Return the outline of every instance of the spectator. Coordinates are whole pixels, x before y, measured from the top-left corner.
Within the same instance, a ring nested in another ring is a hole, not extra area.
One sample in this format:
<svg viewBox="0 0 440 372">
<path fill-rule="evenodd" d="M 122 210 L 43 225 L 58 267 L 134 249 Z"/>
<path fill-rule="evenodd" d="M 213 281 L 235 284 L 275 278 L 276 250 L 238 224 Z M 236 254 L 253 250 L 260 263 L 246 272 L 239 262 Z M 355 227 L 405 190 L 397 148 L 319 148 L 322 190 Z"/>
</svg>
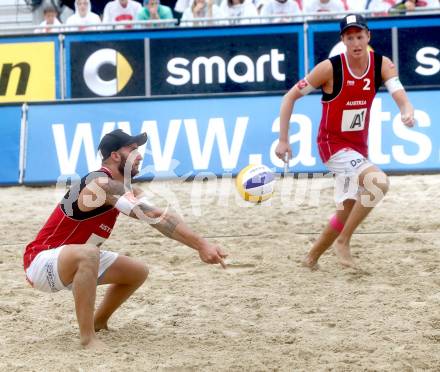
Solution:
<svg viewBox="0 0 440 372">
<path fill-rule="evenodd" d="M 346 2 L 348 10 L 355 12 L 363 11 L 367 9 L 367 3 L 371 2 L 371 0 L 347 0 L 347 2 Z"/>
<path fill-rule="evenodd" d="M 269 0 L 253 0 L 254 3 L 257 9 L 257 12 L 260 14 L 263 7 Z M 294 0 L 298 5 L 301 12 L 303 12 L 303 2 L 304 0 Z M 305 0 L 306 1 L 308 0 Z"/>
<path fill-rule="evenodd" d="M 404 0 L 402 1 L 401 1 L 395 5 L 390 10 L 391 13 L 403 13 L 406 11 L 413 11 L 417 8 L 438 8 L 439 4 L 438 0 L 426 0 L 422 1 L 416 0 Z"/>
<path fill-rule="evenodd" d="M 61 24 L 57 18 L 57 11 L 55 7 L 51 5 L 47 5 L 43 10 L 43 14 L 44 20 L 38 25 L 41 27 L 45 27 L 43 28 L 39 28 L 34 31 L 36 33 L 42 33 L 59 32 L 60 28 L 55 26 L 60 26 Z"/>
<path fill-rule="evenodd" d="M 304 9 L 305 13 L 326 12 L 343 12 L 346 10 L 341 0 L 304 0 Z"/>
<path fill-rule="evenodd" d="M 144 0 L 144 6 L 138 14 L 137 17 L 138 20 L 148 20 L 169 19 L 173 19 L 173 14 L 171 8 L 167 6 L 160 4 L 160 0 Z"/>
<path fill-rule="evenodd" d="M 201 21 L 196 21 L 197 19 L 204 18 L 223 18 L 224 16 L 221 10 L 214 2 L 214 0 L 194 0 L 189 8 L 186 9 L 183 13 L 181 20 L 186 22 L 182 25 L 187 27 L 196 26 L 203 26 L 213 24 L 213 22 Z M 195 22 L 187 22 L 193 20 Z"/>
<path fill-rule="evenodd" d="M 136 21 L 138 13 L 142 10 L 142 5 L 134 0 L 114 0 L 106 4 L 104 10 L 103 19 L 103 23 L 112 23 L 119 22 Z M 125 27 L 130 29 L 130 26 Z"/>
<path fill-rule="evenodd" d="M 174 8 L 175 12 L 182 14 L 186 11 L 185 10 L 189 8 L 191 4 L 191 1 L 189 0 L 177 0 Z"/>
<path fill-rule="evenodd" d="M 439 0 L 406 0 L 408 1 L 404 1 L 404 3 L 406 10 L 410 10 L 408 11 L 414 10 L 417 8 L 425 8 L 423 7 L 430 8 L 438 8 L 440 7 Z"/>
<path fill-rule="evenodd" d="M 386 15 L 390 9 L 394 6 L 395 6 L 396 2 L 395 0 L 369 0 L 366 5 L 366 9 L 369 10 L 374 11 L 379 13 L 374 13 L 373 15 L 377 16 Z"/>
<path fill-rule="evenodd" d="M 257 23 L 258 21 L 257 19 L 253 20 L 247 19 L 241 19 L 239 18 L 254 17 L 258 17 L 258 13 L 256 8 L 251 0 L 223 0 L 220 8 L 225 17 L 232 18 L 235 18 L 229 22 L 232 24 L 242 24 Z"/>
<path fill-rule="evenodd" d="M 66 20 L 66 25 L 71 26 L 78 26 L 76 27 L 68 27 L 67 30 L 69 31 L 73 31 L 80 30 L 78 31 L 91 30 L 95 30 L 97 29 L 96 25 L 102 22 L 99 17 L 99 16 L 91 11 L 91 5 L 90 0 L 75 0 L 75 13 Z M 89 25 L 95 25 L 94 27 L 86 27 Z"/>
<path fill-rule="evenodd" d="M 297 14 L 301 14 L 301 11 L 299 7 L 298 3 L 292 0 L 268 0 L 263 6 L 261 10 L 261 16 L 264 17 L 278 15 L 281 17 L 279 18 L 264 19 L 265 22 L 285 22 L 300 21 L 302 17 L 292 17 L 292 15 Z"/>
</svg>

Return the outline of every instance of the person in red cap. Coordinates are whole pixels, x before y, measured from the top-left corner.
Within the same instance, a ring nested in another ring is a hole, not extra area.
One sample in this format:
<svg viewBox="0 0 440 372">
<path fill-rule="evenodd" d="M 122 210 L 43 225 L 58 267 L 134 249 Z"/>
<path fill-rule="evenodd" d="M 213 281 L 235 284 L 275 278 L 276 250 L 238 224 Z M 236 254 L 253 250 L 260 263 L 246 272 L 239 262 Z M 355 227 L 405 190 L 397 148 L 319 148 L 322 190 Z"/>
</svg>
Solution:
<svg viewBox="0 0 440 372">
<path fill-rule="evenodd" d="M 224 259 L 227 255 L 217 246 L 212 244 L 191 230 L 176 214 L 155 207 L 145 198 L 141 189 L 131 184 L 131 180 L 139 171 L 139 164 L 142 159 L 137 147 L 144 145 L 148 139 L 146 133 L 135 136 L 131 136 L 118 129 L 105 135 L 98 146 L 102 156 L 102 168 L 88 174 L 78 183 L 73 185 L 56 207 L 35 239 L 27 245 L 24 254 L 24 267 L 27 279 L 34 288 L 46 292 L 56 292 L 63 289 L 71 289 L 73 294 L 80 334 L 80 343 L 87 348 L 99 348 L 105 345 L 96 337 L 96 332 L 107 327 L 108 320 L 115 310 L 141 286 L 148 276 L 148 270 L 145 264 L 139 260 L 112 252 L 100 249 L 101 244 L 110 236 L 117 218 L 120 213 L 146 222 L 168 237 L 178 241 L 196 250 L 203 262 L 225 266 Z M 102 302 L 95 312 L 96 285 L 110 284 Z"/>
<path fill-rule="evenodd" d="M 276 155 L 286 163 L 292 156 L 288 133 L 291 115 L 295 101 L 321 86 L 322 94 L 322 114 L 317 141 L 320 157 L 329 170 L 335 174 L 335 201 L 338 207 L 336 212 L 303 261 L 304 265 L 312 269 L 317 269 L 318 258 L 333 244 L 340 263 L 345 266 L 356 267 L 351 254 L 350 245 L 352 234 L 369 213 L 382 199 L 388 190 L 389 182 L 386 174 L 368 160 L 368 135 L 370 112 L 374 97 L 383 82 L 399 107 L 403 124 L 409 127 L 414 126 L 414 110 L 399 79 L 394 65 L 389 58 L 381 56 L 368 48 L 371 35 L 365 20 L 361 15 L 349 14 L 343 18 L 340 24 L 341 41 L 346 45 L 346 52 L 319 63 L 309 74 L 286 93 L 281 104 L 279 142 L 275 150 Z"/>
</svg>

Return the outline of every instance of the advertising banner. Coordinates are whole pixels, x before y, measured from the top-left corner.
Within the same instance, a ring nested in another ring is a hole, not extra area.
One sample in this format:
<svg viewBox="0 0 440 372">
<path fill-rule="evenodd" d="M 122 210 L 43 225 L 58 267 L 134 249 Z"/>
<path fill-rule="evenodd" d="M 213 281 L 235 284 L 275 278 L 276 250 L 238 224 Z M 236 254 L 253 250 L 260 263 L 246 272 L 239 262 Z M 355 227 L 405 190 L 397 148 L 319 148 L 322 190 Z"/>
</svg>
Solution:
<svg viewBox="0 0 440 372">
<path fill-rule="evenodd" d="M 129 40 L 86 42 L 72 42 L 70 45 L 70 97 L 75 98 L 102 97 L 141 96 L 145 96 L 146 92 L 145 87 L 145 67 L 144 50 L 145 46 L 144 39 L 138 40 Z"/>
<path fill-rule="evenodd" d="M 0 44 L 0 102 L 19 102 L 42 101 L 56 100 L 56 82 L 55 43 L 51 41 L 41 42 L 28 42 L 6 43 Z"/>
<path fill-rule="evenodd" d="M 6 185 L 17 184 L 19 180 L 19 163 L 20 141 L 21 116 L 22 112 L 20 106 L 0 106 L 0 156 L 2 160 L 0 170 L 0 185 Z"/>
<path fill-rule="evenodd" d="M 150 39 L 151 68 L 151 95 L 196 94 L 246 92 L 267 92 L 284 91 L 288 89 L 299 79 L 299 56 L 303 53 L 299 48 L 299 33 L 289 33 L 237 35 L 203 37 L 160 39 Z"/>
<path fill-rule="evenodd" d="M 82 175 L 100 167 L 100 157 L 96 150 L 100 139 L 106 133 L 118 127 L 131 134 L 147 131 L 149 139 L 146 145 L 139 149 L 144 159 L 141 168 L 140 178 L 144 179 L 194 176 L 203 172 L 210 172 L 217 175 L 234 174 L 250 163 L 262 163 L 278 171 L 282 171 L 283 163 L 274 154 L 279 132 L 279 109 L 282 96 L 242 97 L 104 103 L 62 104 L 49 106 L 37 105 L 30 107 L 28 119 L 28 141 L 25 183 L 52 183 L 66 176 Z M 397 107 L 388 93 L 379 93 L 373 104 L 370 125 L 370 160 L 386 171 L 407 171 L 440 170 L 440 135 L 437 123 L 440 119 L 440 108 L 429 102 L 440 100 L 440 91 L 426 92 L 411 92 L 410 97 L 416 109 L 417 125 L 410 130 L 401 123 Z M 316 146 L 316 139 L 321 112 L 320 95 L 309 95 L 298 101 L 291 119 L 290 139 L 294 156 L 289 163 L 294 172 L 324 172 L 325 168 L 319 158 Z"/>
<path fill-rule="evenodd" d="M 66 97 L 71 98 L 80 98 L 141 97 L 150 96 L 206 94 L 249 92 L 283 92 L 291 87 L 304 72 L 304 63 L 302 25 L 269 25 L 264 27 L 199 29 L 183 30 L 150 30 L 143 32 L 117 32 L 102 34 L 66 34 L 65 44 L 66 58 Z"/>
<path fill-rule="evenodd" d="M 399 74 L 402 82 L 406 87 L 417 88 L 440 88 L 440 26 L 434 27 L 402 28 L 398 29 L 399 51 Z"/>
</svg>

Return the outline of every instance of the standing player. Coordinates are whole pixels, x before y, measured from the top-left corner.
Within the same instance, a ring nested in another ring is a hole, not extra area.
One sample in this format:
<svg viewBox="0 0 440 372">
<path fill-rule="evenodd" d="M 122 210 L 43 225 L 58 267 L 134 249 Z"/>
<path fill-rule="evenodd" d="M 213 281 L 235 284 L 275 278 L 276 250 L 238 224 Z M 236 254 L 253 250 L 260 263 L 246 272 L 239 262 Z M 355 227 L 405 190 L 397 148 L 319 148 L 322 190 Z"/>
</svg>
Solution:
<svg viewBox="0 0 440 372">
<path fill-rule="evenodd" d="M 80 183 L 72 187 L 55 209 L 33 242 L 27 245 L 24 255 L 24 266 L 26 277 L 34 288 L 47 292 L 54 292 L 64 289 L 71 289 L 73 293 L 80 334 L 80 343 L 87 348 L 98 348 L 104 345 L 96 337 L 95 331 L 106 329 L 108 320 L 115 310 L 147 279 L 148 271 L 145 264 L 132 258 L 100 249 L 101 244 L 109 237 L 120 212 L 134 218 L 147 222 L 164 235 L 197 250 L 202 261 L 212 264 L 220 264 L 225 267 L 223 260 L 226 256 L 219 247 L 210 243 L 194 232 L 176 215 L 153 206 L 143 197 L 140 189 L 131 185 L 131 180 L 138 172 L 139 163 L 142 158 L 136 149 L 147 141 L 146 133 L 135 136 L 131 136 L 118 129 L 104 136 L 99 146 L 103 159 L 101 169 L 82 178 Z M 110 284 L 102 302 L 95 313 L 96 284 Z"/>
<path fill-rule="evenodd" d="M 389 59 L 369 50 L 370 32 L 364 18 L 359 15 L 349 14 L 340 23 L 341 40 L 347 47 L 347 52 L 319 63 L 309 74 L 286 93 L 282 102 L 280 116 L 280 131 L 279 142 L 275 151 L 277 156 L 285 161 L 286 152 L 288 159 L 292 157 L 290 145 L 288 139 L 289 122 L 295 101 L 317 88 L 322 87 L 322 103 L 323 107 L 317 142 L 320 156 L 327 168 L 336 175 L 335 198 L 338 209 L 303 261 L 304 265 L 316 270 L 319 257 L 333 244 L 340 263 L 345 266 L 355 267 L 350 250 L 350 240 L 355 230 L 377 203 L 383 198 L 389 187 L 387 176 L 368 160 L 368 134 L 370 110 L 375 95 L 383 81 L 400 110 L 402 122 L 409 127 L 414 126 L 414 110 L 397 75 L 396 67 Z"/>
</svg>

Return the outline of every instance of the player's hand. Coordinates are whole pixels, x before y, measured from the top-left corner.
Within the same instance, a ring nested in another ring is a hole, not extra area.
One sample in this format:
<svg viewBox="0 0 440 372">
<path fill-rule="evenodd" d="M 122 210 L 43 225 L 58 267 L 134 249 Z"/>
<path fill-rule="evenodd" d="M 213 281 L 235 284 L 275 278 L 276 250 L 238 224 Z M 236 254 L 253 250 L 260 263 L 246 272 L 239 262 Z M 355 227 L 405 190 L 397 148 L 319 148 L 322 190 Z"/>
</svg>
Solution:
<svg viewBox="0 0 440 372">
<path fill-rule="evenodd" d="M 279 158 L 285 162 L 286 162 L 285 154 L 288 153 L 288 157 L 287 158 L 288 160 L 292 158 L 292 156 L 291 147 L 289 143 L 280 141 L 277 146 L 275 150 L 275 152 L 278 158 Z"/>
<path fill-rule="evenodd" d="M 224 259 L 228 256 L 221 249 L 221 248 L 216 245 L 208 243 L 204 245 L 199 249 L 199 255 L 201 260 L 206 263 L 211 264 L 220 264 L 224 269 L 226 268 L 226 264 L 224 263 Z"/>
<path fill-rule="evenodd" d="M 402 123 L 408 127 L 413 127 L 415 123 L 414 114 L 414 109 L 411 107 L 401 112 L 401 119 Z"/>
<path fill-rule="evenodd" d="M 158 5 L 157 4 L 149 6 L 150 17 L 154 19 L 158 19 L 159 18 L 158 9 Z"/>
</svg>

